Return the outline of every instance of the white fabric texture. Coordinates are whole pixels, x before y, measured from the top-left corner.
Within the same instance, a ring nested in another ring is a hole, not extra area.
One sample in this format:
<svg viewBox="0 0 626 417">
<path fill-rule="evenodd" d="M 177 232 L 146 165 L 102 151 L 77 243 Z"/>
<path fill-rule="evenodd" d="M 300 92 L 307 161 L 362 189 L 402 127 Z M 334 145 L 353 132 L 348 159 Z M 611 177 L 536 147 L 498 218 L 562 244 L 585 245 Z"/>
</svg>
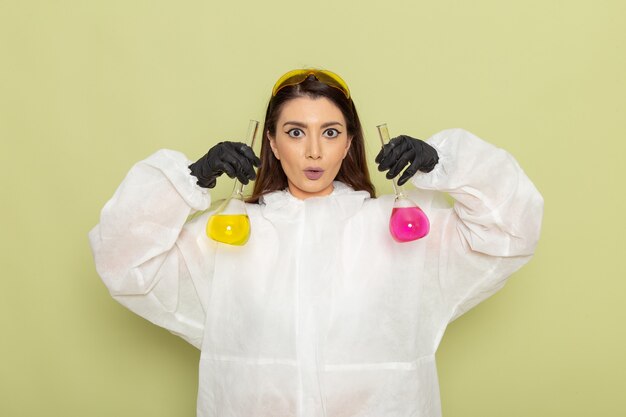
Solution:
<svg viewBox="0 0 626 417">
<path fill-rule="evenodd" d="M 500 289 L 507 278 L 530 259 L 539 237 L 544 200 L 510 154 L 461 129 L 442 131 L 427 141 L 439 151 L 440 162 L 431 173 L 417 173 L 411 180 L 416 189 L 409 193 L 431 219 L 430 235 L 411 243 L 396 243 L 387 229 L 394 196 L 373 197 L 335 181 L 332 195 L 299 200 L 285 190 L 265 195 L 259 204 L 247 204 L 252 230 L 248 244 L 238 247 L 214 243 L 204 234 L 208 211 L 187 222 L 189 216 L 210 206 L 210 194 L 196 185 L 187 167 L 190 162 L 183 154 L 165 149 L 134 166 L 102 212 L 100 222 L 89 234 L 98 272 L 115 299 L 138 314 L 180 336 L 201 350 L 198 417 L 436 417 L 441 415 L 435 352 L 448 323 Z M 453 208 L 447 204 L 442 191 L 456 199 Z"/>
</svg>

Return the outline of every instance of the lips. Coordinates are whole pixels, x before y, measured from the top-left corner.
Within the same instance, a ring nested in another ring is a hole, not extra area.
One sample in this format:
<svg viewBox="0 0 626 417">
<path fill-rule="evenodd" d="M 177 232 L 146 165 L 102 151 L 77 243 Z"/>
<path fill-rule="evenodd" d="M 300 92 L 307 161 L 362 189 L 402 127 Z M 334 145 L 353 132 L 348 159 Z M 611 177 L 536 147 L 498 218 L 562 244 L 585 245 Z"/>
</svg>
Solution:
<svg viewBox="0 0 626 417">
<path fill-rule="evenodd" d="M 316 167 L 309 167 L 304 170 L 304 172 L 305 176 L 310 180 L 318 180 L 323 175 L 324 171 L 322 168 Z"/>
</svg>

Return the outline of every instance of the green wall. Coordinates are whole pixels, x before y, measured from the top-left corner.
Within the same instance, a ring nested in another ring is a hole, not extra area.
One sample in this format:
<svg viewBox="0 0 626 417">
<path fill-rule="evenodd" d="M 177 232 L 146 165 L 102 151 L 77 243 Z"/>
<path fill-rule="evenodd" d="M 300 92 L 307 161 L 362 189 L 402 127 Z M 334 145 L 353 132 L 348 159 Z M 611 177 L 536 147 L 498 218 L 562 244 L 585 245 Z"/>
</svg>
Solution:
<svg viewBox="0 0 626 417">
<path fill-rule="evenodd" d="M 370 160 L 378 151 L 375 125 L 387 121 L 392 134 L 405 133 L 424 138 L 444 128 L 463 127 L 512 152 L 546 198 L 543 236 L 533 261 L 513 277 L 505 289 L 451 325 L 437 353 L 445 417 L 626 416 L 624 389 L 626 338 L 624 330 L 625 256 L 624 195 L 626 136 L 626 7 L 624 1 L 400 1 L 294 1 L 237 2 L 187 1 L 34 1 L 0 0 L 0 156 L 2 205 L 0 305 L 0 416 L 195 416 L 198 352 L 177 338 L 126 311 L 109 297 L 94 268 L 86 233 L 98 222 L 99 212 L 133 163 L 162 147 L 177 149 L 196 159 L 218 140 L 242 138 L 249 118 L 262 118 L 272 84 L 285 70 L 314 65 L 336 71 L 348 81 L 365 126 Z M 374 181 L 381 191 L 391 191 L 388 182 L 376 172 Z M 224 197 L 232 183 L 222 180 L 214 194 Z"/>
</svg>

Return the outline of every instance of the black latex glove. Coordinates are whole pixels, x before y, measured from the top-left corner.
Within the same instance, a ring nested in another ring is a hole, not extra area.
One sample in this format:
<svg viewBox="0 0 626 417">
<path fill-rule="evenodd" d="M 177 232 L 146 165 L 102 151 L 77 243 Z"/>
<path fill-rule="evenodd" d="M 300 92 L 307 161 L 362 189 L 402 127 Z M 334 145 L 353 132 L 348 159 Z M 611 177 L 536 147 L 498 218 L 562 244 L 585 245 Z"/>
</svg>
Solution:
<svg viewBox="0 0 626 417">
<path fill-rule="evenodd" d="M 197 184 L 202 187 L 207 188 L 213 188 L 216 184 L 216 178 L 225 173 L 231 178 L 237 178 L 241 183 L 246 184 L 257 177 L 254 168 L 260 166 L 260 160 L 254 153 L 251 147 L 241 142 L 226 142 L 221 142 L 211 148 L 207 154 L 194 163 L 188 166 L 193 176 L 197 177 Z"/>
<path fill-rule="evenodd" d="M 410 164 L 397 181 L 398 185 L 402 185 L 415 175 L 417 171 L 428 172 L 432 171 L 439 160 L 437 151 L 431 146 L 425 142 L 405 135 L 401 135 L 392 139 L 384 146 L 376 157 L 375 162 L 379 164 L 378 169 L 380 171 L 390 170 L 386 173 L 386 178 L 391 179 L 397 176 L 406 165 Z"/>
</svg>

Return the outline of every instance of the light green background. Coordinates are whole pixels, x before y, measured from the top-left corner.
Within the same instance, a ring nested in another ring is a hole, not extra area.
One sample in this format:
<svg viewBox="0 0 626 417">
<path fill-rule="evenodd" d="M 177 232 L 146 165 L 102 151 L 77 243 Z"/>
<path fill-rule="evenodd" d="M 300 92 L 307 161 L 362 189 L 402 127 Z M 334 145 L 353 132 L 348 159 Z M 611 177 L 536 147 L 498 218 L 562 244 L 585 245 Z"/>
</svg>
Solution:
<svg viewBox="0 0 626 417">
<path fill-rule="evenodd" d="M 198 350 L 114 303 L 95 272 L 86 233 L 97 223 L 99 212 L 132 164 L 162 147 L 177 149 L 196 159 L 218 140 L 242 138 L 250 118 L 262 118 L 272 83 L 286 70 L 304 66 L 324 67 L 340 73 L 349 83 L 366 129 L 370 160 L 379 149 L 374 125 L 387 121 L 392 134 L 405 133 L 424 138 L 444 128 L 463 127 L 513 153 L 546 200 L 543 234 L 534 260 L 517 274 L 501 292 L 449 326 L 438 355 L 444 417 L 499 416 L 626 416 L 624 297 L 626 291 L 624 197 L 626 137 L 626 7 L 624 1 L 399 1 L 271 1 L 257 2 L 85 0 L 30 1 L 0 0 L 0 165 L 1 169 L 0 416 L 195 416 Z M 390 185 L 374 170 L 375 184 L 384 192 Z M 223 196 L 232 185 L 223 179 L 214 194 Z"/>
</svg>

